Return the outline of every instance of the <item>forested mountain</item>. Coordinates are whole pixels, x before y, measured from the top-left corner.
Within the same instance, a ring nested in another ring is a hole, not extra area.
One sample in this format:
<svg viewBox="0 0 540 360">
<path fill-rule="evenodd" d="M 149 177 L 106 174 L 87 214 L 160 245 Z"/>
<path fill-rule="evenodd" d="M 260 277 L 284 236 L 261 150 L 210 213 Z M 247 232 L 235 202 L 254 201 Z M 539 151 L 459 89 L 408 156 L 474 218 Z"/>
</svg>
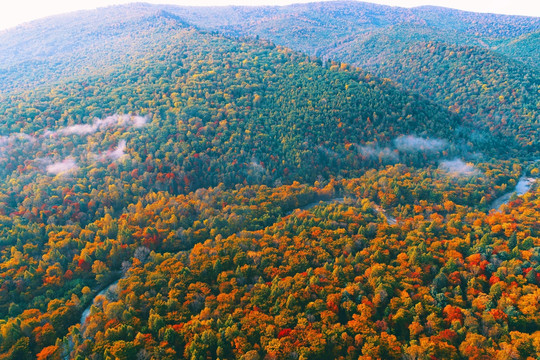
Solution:
<svg viewBox="0 0 540 360">
<path fill-rule="evenodd" d="M 165 46 L 171 33 L 188 26 L 184 21 L 174 14 L 143 4 L 124 7 L 111 7 L 95 11 L 86 11 L 39 20 L 0 32 L 0 92 L 4 93 L 21 88 L 29 89 L 36 86 L 74 77 L 90 76 L 131 65 L 139 59 L 157 48 Z"/>
<path fill-rule="evenodd" d="M 526 66 L 494 52 L 476 47 L 451 45 L 439 42 L 420 42 L 396 54 L 369 67 L 377 73 L 383 73 L 412 91 L 420 93 L 442 105 L 459 115 L 489 132 L 517 139 L 522 149 L 532 152 L 539 152 L 540 116 L 538 105 L 538 92 L 540 88 L 540 74 Z M 352 60 L 354 55 L 346 54 L 344 49 L 343 58 Z"/>
<path fill-rule="evenodd" d="M 87 182 L 83 203 L 88 204 L 94 190 L 106 189 L 111 185 L 123 187 L 117 176 L 106 176 L 112 171 L 130 183 L 136 179 L 142 187 L 181 193 L 223 183 L 228 187 L 243 183 L 312 182 L 320 177 L 355 175 L 366 168 L 399 162 L 415 163 L 429 161 L 425 156 L 418 158 L 394 145 L 395 140 L 405 135 L 422 137 L 436 146 L 428 155 L 434 160 L 443 155 L 454 156 L 468 147 L 469 132 L 458 117 L 420 98 L 401 91 L 390 82 L 378 79 L 346 65 L 323 67 L 319 60 L 263 42 L 242 42 L 181 27 L 169 32 L 169 23 L 164 21 L 161 32 L 168 32 L 168 42 L 155 43 L 150 51 L 130 64 L 94 75 L 32 90 L 6 94 L 0 106 L 3 125 L 1 169 L 3 194 L 10 197 L 2 204 L 8 213 L 16 210 L 26 201 L 24 213 L 36 205 L 30 203 L 37 191 L 31 187 L 19 188 L 31 180 L 33 184 L 46 183 L 63 171 L 62 164 L 69 165 L 68 170 L 80 168 L 84 177 L 67 176 L 68 183 Z M 129 159 L 118 166 L 110 164 L 124 155 Z M 59 198 L 47 206 L 60 206 L 63 200 Z M 75 202 L 81 201 L 82 192 L 77 192 Z M 126 203 L 121 200 L 115 208 L 122 208 Z"/>
<path fill-rule="evenodd" d="M 529 139 L 540 131 L 540 117 L 536 98 L 540 87 L 539 48 L 540 19 L 531 17 L 480 14 L 435 7 L 421 7 L 409 9 L 358 2 L 338 1 L 275 7 L 228 7 L 206 8 L 137 4 L 102 9 L 100 13 L 84 11 L 56 19 L 53 27 L 46 18 L 0 34 L 0 88 L 5 92 L 15 88 L 27 88 L 77 74 L 93 74 L 120 68 L 148 53 L 159 44 L 167 43 L 169 35 L 184 27 L 196 27 L 234 36 L 255 36 L 326 59 L 353 64 L 384 78 L 389 78 L 405 88 L 428 98 L 463 117 L 469 125 L 498 136 L 496 140 L 514 142 L 517 146 L 503 146 L 518 149 L 524 157 L 530 152 L 538 154 L 537 139 Z M 471 97 L 476 97 L 476 88 L 483 88 L 471 104 Z M 42 36 L 48 41 L 39 41 Z"/>
<path fill-rule="evenodd" d="M 540 131 L 540 115 L 538 111 L 539 72 L 540 22 L 538 18 L 475 13 L 435 7 L 422 7 L 407 9 L 357 2 L 324 2 L 277 7 L 247 8 L 235 7 L 220 9 L 208 16 L 203 16 L 204 9 L 175 8 L 171 10 L 199 26 L 237 35 L 256 35 L 283 45 L 325 58 L 354 64 L 379 76 L 392 79 L 407 89 L 418 93 L 459 114 L 471 123 L 487 132 L 493 132 L 516 139 L 521 149 L 538 154 L 538 139 L 534 138 Z"/>
<path fill-rule="evenodd" d="M 302 4 L 279 7 L 251 7 L 195 8 L 172 7 L 166 8 L 199 27 L 217 30 L 236 35 L 259 36 L 293 48 L 325 57 L 337 46 L 361 39 L 375 41 L 380 32 L 402 35 L 402 41 L 409 44 L 418 40 L 442 41 L 458 45 L 478 46 L 494 50 L 504 48 L 503 52 L 519 60 L 526 60 L 528 55 L 533 60 L 538 59 L 538 53 L 533 45 L 540 31 L 540 20 L 534 17 L 512 16 L 492 14 L 482 14 L 437 7 L 427 6 L 412 8 L 403 8 L 352 1 L 334 1 Z M 538 61 L 531 61 L 531 65 L 538 66 Z M 386 46 L 387 50 L 391 51 L 391 46 Z M 399 42 L 391 44 L 400 46 Z"/>
<path fill-rule="evenodd" d="M 407 10 L 363 3 L 335 2 L 277 7 L 186 8 L 136 4 L 79 12 L 35 21 L 0 33 L 0 359 L 402 359 L 527 358 L 540 352 L 540 226 L 540 193 L 535 181 L 540 172 L 538 163 L 530 160 L 538 151 L 538 79 L 530 66 L 538 21 L 532 18 L 480 15 L 428 7 Z M 380 57 L 362 58 L 381 77 L 353 65 L 354 47 L 369 44 Z M 433 38 L 429 29 L 437 26 L 447 40 Z"/>
</svg>

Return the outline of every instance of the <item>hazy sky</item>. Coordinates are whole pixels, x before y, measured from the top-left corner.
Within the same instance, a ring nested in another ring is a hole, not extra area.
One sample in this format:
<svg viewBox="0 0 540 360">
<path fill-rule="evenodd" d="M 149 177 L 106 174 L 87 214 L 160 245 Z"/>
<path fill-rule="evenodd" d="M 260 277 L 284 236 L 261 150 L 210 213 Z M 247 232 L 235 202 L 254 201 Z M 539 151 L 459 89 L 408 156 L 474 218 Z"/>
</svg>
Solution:
<svg viewBox="0 0 540 360">
<path fill-rule="evenodd" d="M 137 0 L 2 0 L 0 6 L 0 29 L 5 29 L 30 20 L 56 14 L 82 9 L 90 9 L 115 4 L 137 2 Z M 390 5 L 406 7 L 425 5 L 435 5 L 473 11 L 535 16 L 540 17 L 540 0 L 373 0 L 367 2 L 373 2 Z M 318 1 L 316 0 L 199 0 L 138 0 L 138 2 L 165 3 L 183 5 L 202 5 L 206 6 L 217 5 L 284 5 L 293 3 Z"/>
</svg>

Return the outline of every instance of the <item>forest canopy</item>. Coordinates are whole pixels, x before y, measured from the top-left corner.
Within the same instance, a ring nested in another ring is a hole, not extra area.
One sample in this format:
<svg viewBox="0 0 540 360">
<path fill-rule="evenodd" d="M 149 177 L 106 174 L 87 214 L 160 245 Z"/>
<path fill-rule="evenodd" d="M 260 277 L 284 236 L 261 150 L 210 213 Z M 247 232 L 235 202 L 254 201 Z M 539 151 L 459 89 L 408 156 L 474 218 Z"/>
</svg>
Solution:
<svg viewBox="0 0 540 360">
<path fill-rule="evenodd" d="M 432 8 L 402 9 L 358 3 L 338 2 L 283 7 L 207 9 L 207 17 L 199 17 L 201 9 L 134 4 L 43 19 L 0 35 L 0 359 L 487 359 L 534 358 L 540 351 L 540 203 L 538 149 L 538 76 L 531 62 L 539 22 L 533 18 L 472 14 Z M 441 22 L 441 30 L 431 34 L 426 27 Z M 373 50 L 370 59 L 356 49 Z M 474 45 L 477 36 L 490 47 Z M 294 49 L 290 40 L 301 34 Z"/>
</svg>

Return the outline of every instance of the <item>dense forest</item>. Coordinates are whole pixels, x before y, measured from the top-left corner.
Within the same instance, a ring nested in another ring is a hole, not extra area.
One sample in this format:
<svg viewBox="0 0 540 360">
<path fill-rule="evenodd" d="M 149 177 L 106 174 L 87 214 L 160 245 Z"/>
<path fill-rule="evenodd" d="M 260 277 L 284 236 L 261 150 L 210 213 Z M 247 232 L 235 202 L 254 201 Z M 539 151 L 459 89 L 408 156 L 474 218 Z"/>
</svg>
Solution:
<svg viewBox="0 0 540 360">
<path fill-rule="evenodd" d="M 213 10 L 206 16 L 201 15 L 207 10 L 200 8 L 170 8 L 176 13 L 201 27 L 237 35 L 255 35 L 295 49 L 327 59 L 353 64 L 384 78 L 389 78 L 412 92 L 417 93 L 458 114 L 468 123 L 487 132 L 518 140 L 518 149 L 539 154 L 538 139 L 533 139 L 540 131 L 540 114 L 538 110 L 538 93 L 540 89 L 539 55 L 540 41 L 540 18 L 475 13 L 427 6 L 409 9 L 349 1 L 337 1 L 262 8 L 235 7 Z"/>
<path fill-rule="evenodd" d="M 433 99 L 464 118 L 468 122 L 490 132 L 517 139 L 520 149 L 535 153 L 539 152 L 540 114 L 538 108 L 538 94 L 540 83 L 540 73 L 533 71 L 517 61 L 511 61 L 504 56 L 476 47 L 450 45 L 438 42 L 423 42 L 406 49 L 404 53 L 393 56 L 392 60 L 382 61 L 375 66 L 378 72 L 384 73 L 407 88 Z"/>
<path fill-rule="evenodd" d="M 335 2 L 281 7 L 188 8 L 139 4 L 112 7 L 38 20 L 0 33 L 0 359 L 489 359 L 535 358 L 540 351 L 540 216 L 538 112 L 540 83 L 535 66 L 538 18 L 474 14 L 430 7 L 406 9 L 351 2 Z M 358 49 L 371 49 L 374 57 L 366 58 Z"/>
</svg>

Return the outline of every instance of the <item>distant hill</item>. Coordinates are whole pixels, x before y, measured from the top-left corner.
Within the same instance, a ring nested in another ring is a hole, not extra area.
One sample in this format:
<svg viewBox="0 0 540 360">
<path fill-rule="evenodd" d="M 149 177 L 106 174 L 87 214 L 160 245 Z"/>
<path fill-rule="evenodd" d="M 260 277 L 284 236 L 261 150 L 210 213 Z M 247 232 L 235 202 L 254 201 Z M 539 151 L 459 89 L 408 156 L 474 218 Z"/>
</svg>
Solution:
<svg viewBox="0 0 540 360">
<path fill-rule="evenodd" d="M 334 56 L 350 62 L 363 61 L 366 68 L 381 76 L 388 77 L 401 84 L 404 88 L 421 94 L 455 112 L 474 124 L 492 133 L 516 138 L 522 149 L 533 152 L 538 152 L 540 126 L 540 115 L 538 107 L 538 95 L 540 80 L 540 72 L 520 62 L 499 53 L 479 47 L 458 45 L 441 42 L 424 41 L 393 47 L 384 45 L 399 43 L 397 33 L 386 33 L 336 49 Z M 357 54 L 379 54 L 375 56 L 356 55 Z"/>
<path fill-rule="evenodd" d="M 70 78 L 93 75 L 132 63 L 165 42 L 171 31 L 189 26 L 176 15 L 149 5 L 138 4 L 126 6 L 111 7 L 97 11 L 83 11 L 37 20 L 0 33 L 0 92 L 31 88 L 39 85 Z"/>
<path fill-rule="evenodd" d="M 280 7 L 243 7 L 203 8 L 169 7 L 168 10 L 177 14 L 191 23 L 204 28 L 213 29 L 236 35 L 259 36 L 296 49 L 323 56 L 330 52 L 336 45 L 385 30 L 406 27 L 409 36 L 413 41 L 415 36 L 427 35 L 430 40 L 446 41 L 461 45 L 473 45 L 493 49 L 504 47 L 540 32 L 540 19 L 532 17 L 477 13 L 463 11 L 439 7 L 427 6 L 412 8 L 403 8 L 353 1 L 332 1 L 292 5 Z M 523 53 L 538 57 L 536 49 L 531 46 L 522 48 Z M 516 52 L 515 59 L 525 58 Z"/>
<path fill-rule="evenodd" d="M 389 78 L 399 83 L 405 88 L 419 93 L 447 108 L 457 111 L 478 128 L 516 138 L 522 151 L 538 153 L 539 145 L 537 135 L 540 131 L 540 114 L 538 110 L 538 97 L 540 53 L 540 18 L 475 13 L 429 6 L 408 9 L 350 1 L 337 1 L 294 5 L 283 7 L 263 7 L 253 8 L 233 7 L 210 10 L 199 8 L 170 8 L 177 14 L 200 27 L 217 30 L 229 34 L 266 38 L 283 45 L 328 59 L 354 64 L 385 78 Z M 476 98 L 470 87 L 478 83 L 489 87 Z M 502 94 L 504 101 L 499 100 Z"/>
</svg>

